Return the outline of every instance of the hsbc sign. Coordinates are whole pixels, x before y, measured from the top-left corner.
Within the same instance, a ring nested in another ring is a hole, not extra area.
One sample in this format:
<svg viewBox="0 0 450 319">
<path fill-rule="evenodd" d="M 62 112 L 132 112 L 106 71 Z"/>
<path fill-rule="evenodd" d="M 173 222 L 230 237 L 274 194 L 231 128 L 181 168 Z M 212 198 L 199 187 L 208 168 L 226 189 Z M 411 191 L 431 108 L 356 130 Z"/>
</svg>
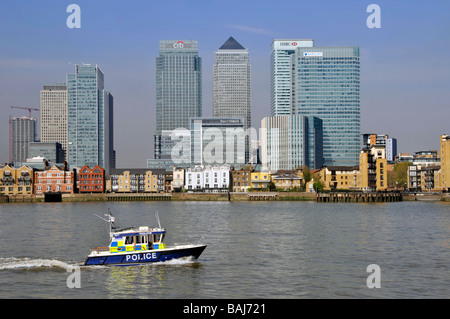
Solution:
<svg viewBox="0 0 450 319">
<path fill-rule="evenodd" d="M 296 42 L 279 42 L 279 46 L 297 46 L 298 43 Z"/>
<path fill-rule="evenodd" d="M 313 40 L 275 40 L 272 46 L 276 49 L 293 49 L 299 47 L 313 47 Z"/>
</svg>

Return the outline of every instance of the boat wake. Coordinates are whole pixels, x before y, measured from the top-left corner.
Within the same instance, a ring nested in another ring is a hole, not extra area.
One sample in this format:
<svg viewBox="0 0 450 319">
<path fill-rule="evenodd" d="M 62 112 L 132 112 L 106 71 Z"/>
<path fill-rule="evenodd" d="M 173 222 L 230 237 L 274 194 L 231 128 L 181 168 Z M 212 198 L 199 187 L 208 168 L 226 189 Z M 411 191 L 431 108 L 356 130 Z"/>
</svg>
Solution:
<svg viewBox="0 0 450 319">
<path fill-rule="evenodd" d="M 0 270 L 27 270 L 50 269 L 62 269 L 66 270 L 71 269 L 74 265 L 69 264 L 58 260 L 52 259 L 45 259 L 23 258 L 10 257 L 8 258 L 0 258 Z"/>
</svg>

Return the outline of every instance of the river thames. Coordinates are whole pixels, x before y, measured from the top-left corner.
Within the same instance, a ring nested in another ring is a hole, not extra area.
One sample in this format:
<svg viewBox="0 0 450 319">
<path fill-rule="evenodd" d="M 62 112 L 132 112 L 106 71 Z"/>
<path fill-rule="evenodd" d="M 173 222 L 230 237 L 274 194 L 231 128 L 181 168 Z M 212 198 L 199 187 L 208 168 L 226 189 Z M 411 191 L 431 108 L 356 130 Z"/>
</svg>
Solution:
<svg viewBox="0 0 450 319">
<path fill-rule="evenodd" d="M 282 299 L 353 298 L 449 298 L 450 291 L 450 202 L 341 203 L 291 202 L 131 202 L 103 203 L 60 203 L 0 204 L 0 239 L 3 247 L 0 253 L 0 298 L 102 298 L 147 298 L 151 299 L 244 298 Z M 115 218 L 118 227 L 145 225 L 156 226 L 155 212 L 159 213 L 162 226 L 167 229 L 166 244 L 196 243 L 201 239 L 208 246 L 198 260 L 183 260 L 131 267 L 83 266 L 79 268 L 80 288 L 68 288 L 68 279 L 74 269 L 84 262 L 92 247 L 107 245 L 109 237 L 106 223 L 95 215 L 103 216 L 109 208 Z M 368 279 L 372 274 L 368 265 L 378 265 L 379 288 L 368 288 Z"/>
</svg>

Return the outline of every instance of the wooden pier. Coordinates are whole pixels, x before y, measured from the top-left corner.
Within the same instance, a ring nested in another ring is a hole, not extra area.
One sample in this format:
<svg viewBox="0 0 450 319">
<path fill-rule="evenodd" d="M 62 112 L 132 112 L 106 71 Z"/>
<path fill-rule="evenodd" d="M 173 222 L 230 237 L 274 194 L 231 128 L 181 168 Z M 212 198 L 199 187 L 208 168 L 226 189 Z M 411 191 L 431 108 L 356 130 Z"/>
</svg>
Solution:
<svg viewBox="0 0 450 319">
<path fill-rule="evenodd" d="M 317 193 L 316 198 L 316 202 L 395 202 L 402 201 L 402 195 L 399 193 L 379 193 L 375 192 L 371 193 L 363 193 L 341 192 L 343 193 L 335 192 L 330 193 Z"/>
<path fill-rule="evenodd" d="M 251 201 L 272 201 L 277 200 L 278 196 L 278 193 L 274 192 L 249 192 L 248 195 L 248 200 Z"/>
<path fill-rule="evenodd" d="M 172 198 L 172 194 L 168 193 L 127 193 L 119 194 L 121 193 L 116 193 L 114 194 L 108 194 L 106 197 L 107 201 L 170 201 Z"/>
</svg>

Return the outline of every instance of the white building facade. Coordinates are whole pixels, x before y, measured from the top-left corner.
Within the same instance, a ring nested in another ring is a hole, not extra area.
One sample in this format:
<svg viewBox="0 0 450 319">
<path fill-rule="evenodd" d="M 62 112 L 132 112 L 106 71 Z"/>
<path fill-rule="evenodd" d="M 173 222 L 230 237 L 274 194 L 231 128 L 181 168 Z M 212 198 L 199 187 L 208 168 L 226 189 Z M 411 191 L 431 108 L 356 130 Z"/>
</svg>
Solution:
<svg viewBox="0 0 450 319">
<path fill-rule="evenodd" d="M 229 187 L 230 179 L 230 166 L 225 164 L 226 165 L 208 166 L 196 166 L 192 168 L 187 168 L 185 175 L 185 190 L 188 191 L 215 192 L 213 193 L 223 192 L 227 192 Z"/>
</svg>

